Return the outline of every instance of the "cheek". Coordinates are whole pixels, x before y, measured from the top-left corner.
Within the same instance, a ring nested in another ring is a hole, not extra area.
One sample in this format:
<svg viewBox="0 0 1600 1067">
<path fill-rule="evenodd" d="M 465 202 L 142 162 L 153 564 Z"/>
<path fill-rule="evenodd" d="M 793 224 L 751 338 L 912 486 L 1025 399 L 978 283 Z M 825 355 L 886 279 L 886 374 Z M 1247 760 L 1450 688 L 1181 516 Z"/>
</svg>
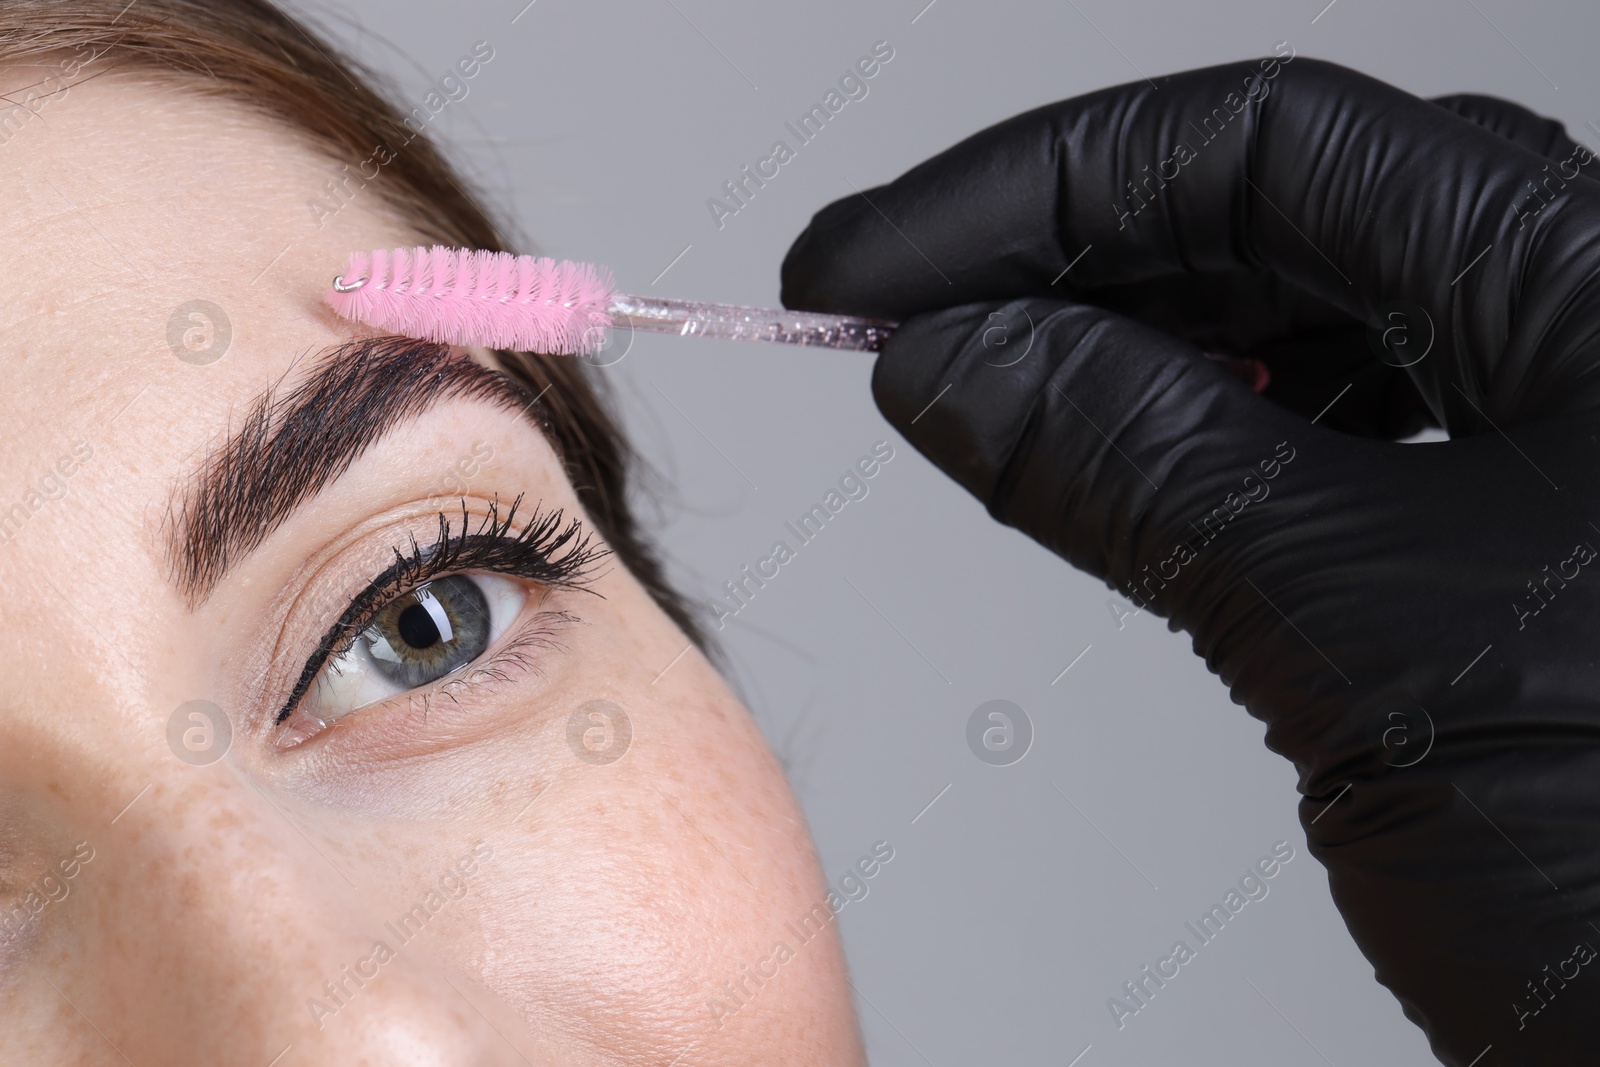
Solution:
<svg viewBox="0 0 1600 1067">
<path fill-rule="evenodd" d="M 524 836 L 495 855 L 503 867 L 480 916 L 490 955 L 484 978 L 537 1026 L 564 1032 L 586 1052 L 672 1060 L 692 1044 L 698 1063 L 748 1062 L 752 1049 L 770 1047 L 765 1062 L 783 1063 L 806 1047 L 833 1049 L 832 1063 L 856 1063 L 840 953 L 832 923 L 802 944 L 791 929 L 826 896 L 812 849 L 781 772 L 741 708 L 715 696 L 696 709 L 638 717 L 634 746 L 625 760 L 605 766 L 574 766 L 538 804 Z M 748 979 L 737 1016 L 720 1026 L 712 1008 L 782 940 L 796 953 L 762 989 Z M 807 1032 L 807 1041 L 792 1041 L 796 1029 Z"/>
</svg>

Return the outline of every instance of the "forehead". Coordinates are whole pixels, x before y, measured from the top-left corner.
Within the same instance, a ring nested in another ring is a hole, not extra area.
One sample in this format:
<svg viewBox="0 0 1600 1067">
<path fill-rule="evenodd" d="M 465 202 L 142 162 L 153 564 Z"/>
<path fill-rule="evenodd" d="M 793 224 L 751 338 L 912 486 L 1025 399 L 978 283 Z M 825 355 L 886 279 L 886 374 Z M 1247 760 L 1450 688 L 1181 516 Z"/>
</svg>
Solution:
<svg viewBox="0 0 1600 1067">
<path fill-rule="evenodd" d="M 195 81 L 114 73 L 89 79 L 104 56 L 81 69 L 78 84 L 33 100 L 27 117 L 0 117 L 0 229 L 9 269 L 0 296 L 0 352 L 6 383 L 0 394 L 0 478 L 24 477 L 76 437 L 104 435 L 108 427 L 140 438 L 145 467 L 186 455 L 227 423 L 228 414 L 290 368 L 296 358 L 352 337 L 354 332 L 321 304 L 320 295 L 351 249 L 408 241 L 404 228 L 385 216 L 374 189 L 358 190 L 348 201 L 331 198 L 326 184 L 343 171 L 287 127 L 234 102 L 201 93 Z M 48 65 L 0 71 L 0 91 L 21 100 L 28 86 L 52 87 Z M 343 208 L 332 214 L 312 209 L 318 203 Z"/>
<path fill-rule="evenodd" d="M 0 111 L 0 238 L 7 262 L 0 302 L 0 659 L 16 664 L 0 697 L 0 727 L 21 722 L 12 712 L 76 693 L 72 720 L 33 716 L 50 730 L 90 730 L 87 691 L 169 693 L 172 658 L 213 632 L 190 617 L 173 584 L 168 542 L 174 495 L 212 450 L 242 425 L 254 401 L 273 386 L 300 381 L 321 352 L 370 333 L 332 315 L 321 296 L 352 250 L 416 243 L 418 237 L 390 213 L 371 186 L 332 199 L 328 186 L 345 172 L 288 127 L 238 103 L 205 95 L 193 82 L 113 73 L 31 102 L 34 115 L 8 124 Z M 17 101 L 50 71 L 0 69 L 0 92 Z M 344 520 L 332 511 L 312 532 Z"/>
</svg>

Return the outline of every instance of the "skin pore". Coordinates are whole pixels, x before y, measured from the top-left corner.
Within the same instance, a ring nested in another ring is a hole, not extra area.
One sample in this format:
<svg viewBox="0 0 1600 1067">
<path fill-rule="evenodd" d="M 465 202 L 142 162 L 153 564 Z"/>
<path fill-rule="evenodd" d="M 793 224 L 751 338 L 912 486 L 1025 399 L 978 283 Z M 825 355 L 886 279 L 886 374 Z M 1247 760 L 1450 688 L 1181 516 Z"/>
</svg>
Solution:
<svg viewBox="0 0 1600 1067">
<path fill-rule="evenodd" d="M 350 251 L 417 243 L 369 189 L 319 227 L 306 205 L 336 168 L 283 126 L 185 82 L 114 73 L 75 84 L 0 145 L 0 231 L 11 267 L 0 301 L 0 349 L 8 374 L 0 405 L 0 578 L 4 672 L 0 672 L 0 911 L 27 916 L 0 944 L 0 1064 L 270 1064 L 386 1064 L 857 1064 L 863 1061 L 834 922 L 803 942 L 791 930 L 828 895 L 797 805 L 757 729 L 718 675 L 624 569 L 601 558 L 582 588 L 549 588 L 513 575 L 493 579 L 514 617 L 478 663 L 419 690 L 367 705 L 287 746 L 278 718 L 307 661 L 350 602 L 414 543 L 428 551 L 446 522 L 452 536 L 489 528 L 520 498 L 509 534 L 537 515 L 584 516 L 559 461 L 526 413 L 493 390 L 422 389 L 409 409 L 273 523 L 240 538 L 205 588 L 181 584 L 186 512 L 212 459 L 270 397 L 282 402 L 336 359 L 373 359 L 367 331 L 332 316 L 319 297 Z M 174 755 L 168 720 L 195 699 L 225 709 L 234 735 L 223 759 L 197 766 Z M 611 763 L 579 759 L 569 738 L 573 710 L 602 699 L 626 712 L 632 741 Z M 168 338 L 175 311 L 202 299 L 227 316 L 226 352 L 209 364 L 179 358 Z M 487 352 L 417 350 L 437 368 L 491 364 Z M 739 981 L 781 941 L 793 955 L 765 982 Z M 402 941 L 391 928 L 432 892 L 438 905 Z M 49 65 L 0 71 L 8 94 L 41 79 Z"/>
</svg>

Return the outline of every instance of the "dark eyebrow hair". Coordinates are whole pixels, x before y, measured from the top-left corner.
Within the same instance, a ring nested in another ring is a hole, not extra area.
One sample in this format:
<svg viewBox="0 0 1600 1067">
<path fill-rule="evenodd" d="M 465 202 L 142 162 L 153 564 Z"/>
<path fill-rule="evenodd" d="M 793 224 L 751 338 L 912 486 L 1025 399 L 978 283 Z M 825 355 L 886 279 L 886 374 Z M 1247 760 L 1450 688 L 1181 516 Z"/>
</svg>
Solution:
<svg viewBox="0 0 1600 1067">
<path fill-rule="evenodd" d="M 320 353 L 303 379 L 285 391 L 281 380 L 251 403 L 239 428 L 213 449 L 169 508 L 170 559 L 177 586 L 192 608 L 205 599 L 231 566 L 254 550 L 302 504 L 342 474 L 381 437 L 443 401 L 461 398 L 486 401 L 509 410 L 528 410 L 535 401 L 512 379 L 445 345 L 386 335 L 347 343 Z"/>
</svg>

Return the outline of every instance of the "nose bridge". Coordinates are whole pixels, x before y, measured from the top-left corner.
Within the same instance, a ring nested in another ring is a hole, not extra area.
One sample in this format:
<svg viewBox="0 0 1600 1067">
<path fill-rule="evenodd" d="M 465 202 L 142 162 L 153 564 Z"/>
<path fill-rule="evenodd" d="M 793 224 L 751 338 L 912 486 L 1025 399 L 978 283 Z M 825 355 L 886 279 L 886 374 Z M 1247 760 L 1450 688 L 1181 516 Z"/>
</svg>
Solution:
<svg viewBox="0 0 1600 1067">
<path fill-rule="evenodd" d="M 225 764 L 169 770 L 105 831 L 97 850 L 92 924 L 72 937 L 71 986 L 62 990 L 136 1063 L 265 1065 L 290 1048 L 296 1064 L 519 1064 L 532 1044 L 520 1019 L 447 963 L 449 941 L 395 925 L 383 904 L 398 881 L 379 863 L 345 851 L 323 828 L 329 815 L 250 779 L 247 771 Z"/>
</svg>

